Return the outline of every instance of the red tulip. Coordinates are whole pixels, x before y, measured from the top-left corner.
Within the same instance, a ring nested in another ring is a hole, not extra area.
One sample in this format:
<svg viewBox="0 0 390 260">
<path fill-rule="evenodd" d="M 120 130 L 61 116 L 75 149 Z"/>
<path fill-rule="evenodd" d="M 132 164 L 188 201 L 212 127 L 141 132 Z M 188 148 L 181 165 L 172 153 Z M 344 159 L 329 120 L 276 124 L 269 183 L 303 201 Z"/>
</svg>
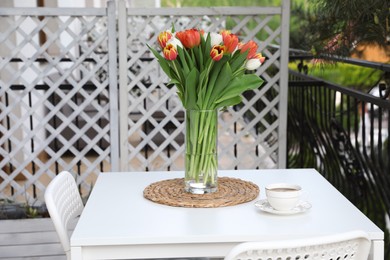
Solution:
<svg viewBox="0 0 390 260">
<path fill-rule="evenodd" d="M 159 34 L 157 39 L 159 43 L 161 48 L 163 49 L 165 48 L 167 43 L 173 36 L 171 32 L 167 31 L 164 31 Z"/>
<path fill-rule="evenodd" d="M 239 41 L 238 37 L 234 34 L 233 34 L 228 31 L 223 31 L 221 32 L 224 45 L 226 48 L 226 52 L 229 53 L 233 53 L 236 49 L 238 45 Z"/>
<path fill-rule="evenodd" d="M 251 40 L 245 44 L 241 45 L 240 46 L 240 52 L 243 53 L 248 50 L 250 50 L 249 51 L 247 55 L 247 59 L 251 59 L 255 57 L 258 46 L 253 40 Z"/>
<path fill-rule="evenodd" d="M 169 43 L 170 44 L 167 44 L 163 51 L 163 52 L 165 59 L 170 60 L 175 60 L 178 54 L 177 50 L 176 49 L 173 44 Z"/>
<path fill-rule="evenodd" d="M 225 46 L 218 45 L 214 45 L 216 46 L 213 46 L 210 52 L 210 54 L 211 58 L 215 61 L 219 61 L 223 56 L 225 51 Z"/>
<path fill-rule="evenodd" d="M 181 42 L 185 48 L 192 48 L 196 46 L 199 46 L 201 41 L 201 35 L 199 30 L 195 29 L 187 29 L 189 30 L 181 31 L 176 33 L 176 36 Z"/>
</svg>

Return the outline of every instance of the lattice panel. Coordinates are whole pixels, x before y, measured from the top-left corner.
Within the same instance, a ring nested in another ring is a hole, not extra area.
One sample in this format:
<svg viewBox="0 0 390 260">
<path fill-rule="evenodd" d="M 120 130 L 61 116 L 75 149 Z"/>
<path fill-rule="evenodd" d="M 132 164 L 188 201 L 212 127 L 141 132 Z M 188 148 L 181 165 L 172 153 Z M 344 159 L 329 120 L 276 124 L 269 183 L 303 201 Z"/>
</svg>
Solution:
<svg viewBox="0 0 390 260">
<path fill-rule="evenodd" d="M 0 106 L 0 177 L 0 197 L 26 201 L 43 200 L 43 193 L 48 182 L 61 170 L 67 170 L 80 175 L 77 179 L 85 193 L 90 189 L 91 179 L 101 171 L 109 169 L 110 156 L 109 95 L 108 78 L 108 49 L 107 16 L 102 16 L 100 9 L 97 16 L 91 10 L 91 15 L 74 15 L 71 11 L 67 13 L 56 9 L 57 13 L 44 16 L 33 15 L 0 15 L 0 22 L 5 30 L 0 33 L 0 88 L 1 101 Z"/>
<path fill-rule="evenodd" d="M 277 168 L 279 144 L 278 140 L 280 91 L 280 50 L 269 47 L 281 44 L 281 13 L 268 13 L 261 8 L 257 14 L 234 15 L 234 10 L 203 9 L 183 10 L 180 15 L 166 10 L 160 11 L 156 9 L 144 15 L 141 10 L 129 10 L 127 18 L 127 44 L 126 55 L 128 59 L 126 68 L 128 81 L 126 86 L 128 98 L 127 111 L 120 111 L 126 115 L 121 118 L 127 118 L 128 139 L 120 143 L 127 143 L 127 148 L 124 155 L 128 162 L 124 170 L 184 170 L 184 133 L 185 128 L 183 108 L 176 94 L 175 88 L 169 89 L 165 86 L 169 80 L 161 69 L 146 45 L 157 47 L 156 37 L 159 32 L 169 29 L 174 24 L 176 31 L 195 27 L 203 29 L 207 32 L 217 32 L 223 29 L 228 29 L 237 34 L 242 41 L 256 40 L 262 53 L 267 57 L 267 62 L 255 72 L 266 81 L 260 89 L 245 94 L 242 104 L 221 113 L 219 120 L 219 169 L 265 168 Z M 224 11 L 230 15 L 223 15 Z"/>
</svg>

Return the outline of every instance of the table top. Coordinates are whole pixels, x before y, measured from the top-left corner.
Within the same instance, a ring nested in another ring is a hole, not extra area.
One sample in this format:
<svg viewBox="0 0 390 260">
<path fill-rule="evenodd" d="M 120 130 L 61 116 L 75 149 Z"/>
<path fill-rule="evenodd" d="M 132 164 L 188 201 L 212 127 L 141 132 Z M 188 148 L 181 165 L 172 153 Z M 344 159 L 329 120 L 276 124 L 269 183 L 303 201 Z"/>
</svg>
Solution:
<svg viewBox="0 0 390 260">
<path fill-rule="evenodd" d="M 180 178 L 184 176 L 184 172 L 123 172 L 101 173 L 98 178 L 88 201 L 71 238 L 71 246 L 147 244 L 188 243 L 220 243 L 307 237 L 318 235 L 323 235 L 354 230 L 364 230 L 372 240 L 383 240 L 384 236 L 382 231 L 339 192 L 314 169 L 274 169 L 270 170 L 222 170 L 218 172 L 219 176 L 234 177 L 253 182 L 259 186 L 260 194 L 258 198 L 250 202 L 234 206 L 215 208 L 182 208 L 158 204 L 143 198 L 143 190 L 151 183 L 165 179 Z M 274 215 L 257 209 L 254 204 L 256 200 L 265 198 L 264 186 L 277 182 L 285 182 L 299 184 L 303 189 L 304 193 L 303 198 L 312 204 L 312 208 L 306 212 L 294 215 Z"/>
</svg>

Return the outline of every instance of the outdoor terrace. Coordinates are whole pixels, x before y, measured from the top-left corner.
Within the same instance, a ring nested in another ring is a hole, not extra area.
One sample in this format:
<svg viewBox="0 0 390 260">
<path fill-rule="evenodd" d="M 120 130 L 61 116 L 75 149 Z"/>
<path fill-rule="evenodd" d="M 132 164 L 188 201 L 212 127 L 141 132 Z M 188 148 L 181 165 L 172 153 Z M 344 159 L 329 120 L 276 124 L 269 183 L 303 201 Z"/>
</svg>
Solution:
<svg viewBox="0 0 390 260">
<path fill-rule="evenodd" d="M 220 169 L 292 168 L 303 167 L 316 168 L 383 230 L 387 230 L 390 205 L 388 192 L 389 180 L 389 85 L 382 86 L 379 97 L 342 87 L 296 71 L 287 72 L 287 61 L 299 60 L 303 66 L 311 57 L 288 51 L 288 1 L 283 1 L 284 8 L 201 8 L 183 9 L 179 15 L 175 9 L 134 9 L 118 8 L 111 2 L 107 8 L 89 9 L 0 9 L 0 22 L 9 26 L 0 36 L 0 93 L 1 98 L 0 127 L 0 195 L 2 199 L 37 205 L 41 204 L 46 185 L 62 170 L 68 170 L 76 175 L 83 196 L 89 193 L 98 174 L 107 171 L 134 171 L 183 170 L 184 136 L 183 111 L 174 89 L 166 86 L 167 79 L 149 52 L 146 43 L 154 46 L 156 34 L 174 22 L 177 30 L 200 25 L 206 31 L 216 31 L 229 27 L 245 40 L 254 38 L 259 42 L 260 50 L 267 59 L 265 64 L 255 73 L 264 79 L 265 83 L 260 89 L 245 94 L 242 105 L 232 107 L 221 113 L 219 120 L 219 151 Z M 41 250 L 32 251 L 37 260 L 49 243 L 57 249 L 47 251 L 49 259 L 61 251 L 51 231 L 50 238 L 42 241 Z M 375 68 L 381 71 L 384 77 L 390 73 L 389 65 L 346 59 L 341 61 Z M 32 237 L 11 250 L 16 253 L 32 249 Z M 275 19 L 280 22 L 276 28 L 268 23 Z M 9 248 L 10 244 L 1 244 L 0 251 Z"/>
</svg>

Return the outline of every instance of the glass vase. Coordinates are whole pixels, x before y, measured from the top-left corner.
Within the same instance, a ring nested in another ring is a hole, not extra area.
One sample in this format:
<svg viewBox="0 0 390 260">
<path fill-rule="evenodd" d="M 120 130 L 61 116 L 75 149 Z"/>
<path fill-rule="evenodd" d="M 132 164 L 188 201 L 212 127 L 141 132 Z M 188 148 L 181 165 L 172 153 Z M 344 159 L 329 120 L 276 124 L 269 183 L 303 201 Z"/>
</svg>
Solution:
<svg viewBox="0 0 390 260">
<path fill-rule="evenodd" d="M 185 191 L 195 194 L 202 194 L 216 192 L 217 190 L 217 172 L 218 168 L 217 145 L 218 114 L 217 110 L 186 110 L 186 130 L 185 143 L 186 147 L 185 168 Z"/>
</svg>

